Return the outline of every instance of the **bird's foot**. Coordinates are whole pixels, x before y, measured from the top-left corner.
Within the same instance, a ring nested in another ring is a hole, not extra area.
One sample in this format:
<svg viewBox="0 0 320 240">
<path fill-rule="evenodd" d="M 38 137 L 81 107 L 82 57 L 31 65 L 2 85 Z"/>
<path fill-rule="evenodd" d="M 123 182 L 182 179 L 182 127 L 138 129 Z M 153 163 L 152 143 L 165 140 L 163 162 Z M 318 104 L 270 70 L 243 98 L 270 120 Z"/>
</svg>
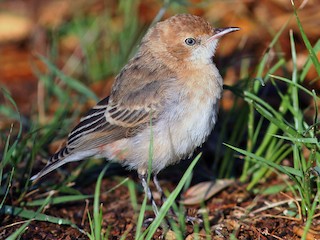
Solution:
<svg viewBox="0 0 320 240">
<path fill-rule="evenodd" d="M 203 223 L 203 221 L 201 217 L 195 216 L 185 215 L 184 217 L 185 223 L 191 224 L 194 225 L 202 225 Z M 176 222 L 179 222 L 179 215 L 182 214 L 184 215 L 184 213 L 177 213 L 172 210 L 174 209 L 170 209 L 166 217 L 168 221 L 170 218 Z"/>
<path fill-rule="evenodd" d="M 151 217 L 147 218 L 143 221 L 143 227 L 145 227 L 145 228 L 149 227 L 149 225 L 153 222 L 155 218 Z"/>
<path fill-rule="evenodd" d="M 186 222 L 191 224 L 194 225 L 196 224 L 199 225 L 203 224 L 203 220 L 199 217 L 185 216 L 185 220 Z"/>
<path fill-rule="evenodd" d="M 146 218 L 143 223 L 143 227 L 146 228 L 150 226 L 151 224 L 155 219 L 156 218 L 150 217 L 148 218 Z M 161 228 L 165 231 L 167 231 L 169 228 L 169 223 L 167 219 L 165 217 L 164 219 L 160 225 Z"/>
</svg>

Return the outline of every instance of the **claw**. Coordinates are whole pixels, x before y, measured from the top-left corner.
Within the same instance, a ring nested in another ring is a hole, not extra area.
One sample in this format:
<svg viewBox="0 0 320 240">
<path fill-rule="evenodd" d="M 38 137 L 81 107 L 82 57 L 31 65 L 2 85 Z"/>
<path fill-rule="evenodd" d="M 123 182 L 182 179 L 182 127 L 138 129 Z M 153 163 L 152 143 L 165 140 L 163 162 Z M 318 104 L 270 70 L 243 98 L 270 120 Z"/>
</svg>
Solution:
<svg viewBox="0 0 320 240">
<path fill-rule="evenodd" d="M 199 225 L 203 223 L 203 220 L 201 218 L 197 217 L 186 216 L 185 219 L 186 222 L 189 223 L 193 225 L 197 224 Z"/>
</svg>

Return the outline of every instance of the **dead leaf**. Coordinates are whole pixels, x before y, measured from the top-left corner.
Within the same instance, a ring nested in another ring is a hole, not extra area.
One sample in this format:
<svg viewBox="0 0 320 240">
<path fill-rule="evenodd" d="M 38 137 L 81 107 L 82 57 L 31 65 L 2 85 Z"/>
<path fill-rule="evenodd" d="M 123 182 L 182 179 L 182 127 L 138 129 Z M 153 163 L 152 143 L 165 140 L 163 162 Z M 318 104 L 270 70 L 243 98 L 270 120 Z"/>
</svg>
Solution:
<svg viewBox="0 0 320 240">
<path fill-rule="evenodd" d="M 310 228 L 306 236 L 306 240 L 319 240 L 320 238 L 320 233 L 317 231 L 315 231 L 311 229 Z M 293 228 L 293 232 L 297 235 L 301 237 L 302 237 L 303 233 L 304 233 L 304 229 L 301 227 L 294 226 Z"/>
<path fill-rule="evenodd" d="M 234 183 L 234 180 L 226 179 L 220 179 L 216 181 L 209 181 L 200 183 L 188 189 L 184 195 L 184 199 L 180 202 L 186 205 L 190 205 L 199 204 L 202 202 L 207 200 L 222 190 Z"/>
</svg>

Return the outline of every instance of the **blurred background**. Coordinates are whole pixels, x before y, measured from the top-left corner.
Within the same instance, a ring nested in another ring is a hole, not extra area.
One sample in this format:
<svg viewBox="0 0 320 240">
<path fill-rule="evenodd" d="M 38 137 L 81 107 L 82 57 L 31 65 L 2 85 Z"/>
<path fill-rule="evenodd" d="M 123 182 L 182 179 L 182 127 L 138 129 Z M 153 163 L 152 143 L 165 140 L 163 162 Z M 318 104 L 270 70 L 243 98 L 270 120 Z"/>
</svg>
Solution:
<svg viewBox="0 0 320 240">
<path fill-rule="evenodd" d="M 240 177 L 241 183 L 248 183 L 247 189 L 251 189 L 256 194 L 281 182 L 273 170 L 250 160 L 248 156 L 240 156 L 224 143 L 241 148 L 280 165 L 293 166 L 294 159 L 304 159 L 306 170 L 296 175 L 303 179 L 310 174 L 309 170 L 317 164 L 315 172 L 319 175 L 319 117 L 316 96 L 320 94 L 319 65 L 317 61 L 311 61 L 312 47 L 320 60 L 320 0 L 293 1 L 303 29 L 299 29 L 299 22 L 294 14 L 294 9 L 290 0 L 88 0 L 0 0 L 0 199 L 4 199 L 0 204 L 0 212 L 3 203 L 13 212 L 17 206 L 24 206 L 36 199 L 43 198 L 42 192 L 61 194 L 92 194 L 97 177 L 106 161 L 96 160 L 67 164 L 65 172 L 60 168 L 38 185 L 31 184 L 30 177 L 44 166 L 49 156 L 57 150 L 83 114 L 109 93 L 115 76 L 134 54 L 141 39 L 149 27 L 156 22 L 179 13 L 190 13 L 201 16 L 217 27 L 240 27 L 241 31 L 223 37 L 213 59 L 224 79 L 224 91 L 217 124 L 210 138 L 198 152 L 203 152 L 202 162 L 195 168 L 194 175 L 197 182 L 210 179 Z M 132 183 L 131 193 L 125 185 L 112 194 L 103 196 L 103 201 L 108 200 L 108 220 L 114 229 L 121 228 L 120 233 L 127 231 L 123 226 L 129 226 L 135 213 L 128 202 L 134 188 Z M 244 209 L 257 199 L 251 192 L 245 194 L 249 201 L 243 200 L 243 186 L 236 183 L 227 191 L 222 191 L 219 203 L 207 201 L 212 217 L 217 211 L 216 222 L 220 222 L 220 217 L 227 216 L 230 207 L 235 206 L 242 200 Z M 84 206 L 82 202 L 70 204 L 66 203 L 49 208 L 48 213 L 70 219 L 88 230 L 89 226 L 78 210 Z M 173 189 L 171 183 L 178 182 L 188 165 L 186 160 L 181 165 L 165 169 L 160 179 L 165 181 L 164 186 Z M 28 229 L 29 239 L 39 232 L 44 236 L 53 229 L 43 230 L 48 226 L 35 221 Z M 103 183 L 103 189 L 108 189 L 123 180 L 109 178 L 119 173 L 110 168 Z M 22 220 L 18 213 L 11 218 L 7 214 L 3 226 Z M 61 235 L 59 239 L 66 239 L 64 230 L 58 221 L 54 226 Z M 304 90 L 297 90 L 294 80 L 308 89 L 315 91 L 313 95 Z M 291 222 L 281 227 L 285 231 L 293 226 Z M 252 218 L 250 214 L 248 228 L 248 232 L 252 230 Z M 309 39 L 311 45 L 308 49 L 302 36 Z M 267 226 L 277 226 L 273 218 Z M 302 184 L 300 191 L 311 189 Z M 234 216 L 241 216 L 236 207 Z M 269 117 L 279 120 L 276 124 Z M 73 232 L 67 236 L 78 236 Z M 142 202 L 141 190 L 138 197 Z M 319 69 L 313 68 L 316 62 Z M 275 197 L 271 196 L 269 200 L 274 201 Z M 282 186 L 277 192 L 284 191 Z M 285 136 L 276 138 L 276 134 Z M 118 204 L 122 203 L 121 212 Z M 302 165 L 295 162 L 296 167 Z M 115 207 L 110 207 L 113 202 Z"/>
<path fill-rule="evenodd" d="M 45 150 L 42 154 L 45 158 L 59 148 L 70 130 L 82 115 L 100 99 L 108 95 L 115 76 L 137 49 L 139 42 L 148 28 L 157 21 L 167 18 L 178 13 L 190 13 L 205 17 L 213 26 L 220 27 L 237 26 L 242 30 L 223 38 L 220 43 L 214 60 L 224 79 L 224 85 L 237 87 L 230 91 L 224 91 L 219 119 L 216 130 L 204 146 L 204 156 L 216 170 L 222 161 L 227 165 L 233 153 L 229 150 L 226 154 L 222 143 L 227 142 L 239 146 L 246 146 L 246 131 L 242 131 L 248 120 L 244 113 L 249 110 L 238 92 L 251 86 L 255 81 L 258 67 L 265 53 L 268 52 L 267 66 L 261 74 L 266 74 L 281 59 L 286 61 L 273 73 L 282 76 L 290 76 L 293 69 L 289 32 L 293 31 L 297 56 L 298 71 L 302 69 L 308 56 L 308 52 L 303 41 L 293 13 L 293 8 L 290 0 L 263 0 L 259 1 L 243 0 L 232 1 L 170 0 L 119 0 L 81 0 L 77 1 L 67 0 L 12 0 L 0 2 L 0 87 L 7 90 L 15 102 L 21 115 L 21 121 L 25 134 L 33 129 L 37 132 L 43 127 L 48 130 L 58 119 L 59 126 L 54 127 L 55 133 L 44 139 L 41 143 Z M 303 28 L 312 46 L 319 39 L 320 13 L 319 0 L 295 1 Z M 0 129 L 2 133 L 0 143 L 3 147 L 10 130 L 17 134 L 19 120 L 11 102 L 4 95 L 0 93 Z M 280 100 L 270 82 L 261 92 L 260 96 L 273 106 L 279 106 Z M 319 91 L 320 85 L 317 73 L 312 65 L 303 83 L 305 87 Z M 312 99 L 301 96 L 300 100 L 303 107 L 311 105 Z M 279 38 L 274 47 L 269 47 L 271 42 L 281 30 Z M 228 174 L 220 170 L 219 176 L 230 176 L 230 169 Z"/>
<path fill-rule="evenodd" d="M 114 77 L 134 52 L 139 41 L 161 9 L 165 11 L 163 19 L 178 13 L 187 12 L 205 17 L 210 22 L 216 27 L 238 26 L 242 31 L 222 39 L 215 61 L 225 77 L 225 84 L 232 84 L 247 74 L 252 75 L 262 55 L 267 49 L 268 45 L 276 33 L 289 21 L 285 31 L 280 37 L 278 49 L 272 49 L 275 55 L 290 55 L 289 29 L 293 29 L 294 33 L 299 29 L 293 18 L 291 1 L 287 0 L 264 0 L 258 1 L 250 0 L 224 1 L 178 0 L 174 1 L 146 0 L 121 1 L 111 0 L 81 0 L 77 1 L 67 0 L 12 0 L 0 2 L 0 84 L 8 89 L 23 115 L 30 116 L 36 109 L 38 103 L 41 118 L 45 123 L 48 111 L 54 112 L 57 106 L 52 102 L 49 109 L 45 109 L 42 102 L 45 92 L 43 81 L 39 80 L 39 75 L 50 73 L 49 67 L 40 60 L 39 55 L 43 56 L 48 59 L 54 64 L 66 75 L 77 79 L 89 86 L 99 97 L 107 96 Z M 319 39 L 320 13 L 320 5 L 318 0 L 295 1 L 296 6 L 300 7 L 299 15 L 306 33 L 312 43 Z M 307 56 L 307 51 L 300 37 L 297 33 L 295 37 L 299 63 L 301 67 Z M 314 70 L 308 73 L 308 80 L 312 81 L 317 75 Z M 231 103 L 225 100 L 222 105 L 226 108 L 230 107 Z M 58 79 L 52 78 L 56 84 L 62 84 Z M 243 72 L 239 75 L 242 68 L 250 72 Z M 320 83 L 313 82 L 319 89 Z M 0 104 L 5 100 L 0 96 Z M 290 60 L 287 64 L 290 70 Z"/>
</svg>

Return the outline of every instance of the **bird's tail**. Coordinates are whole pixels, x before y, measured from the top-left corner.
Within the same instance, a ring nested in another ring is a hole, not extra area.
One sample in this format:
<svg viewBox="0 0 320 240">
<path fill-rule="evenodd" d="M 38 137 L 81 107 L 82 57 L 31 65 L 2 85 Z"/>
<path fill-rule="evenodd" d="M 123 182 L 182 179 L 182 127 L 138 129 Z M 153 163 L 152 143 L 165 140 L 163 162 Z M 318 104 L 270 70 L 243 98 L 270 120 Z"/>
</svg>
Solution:
<svg viewBox="0 0 320 240">
<path fill-rule="evenodd" d="M 63 160 L 62 160 L 60 161 L 50 162 L 50 160 L 47 164 L 42 170 L 30 178 L 31 181 L 34 181 L 40 179 L 40 178 L 54 170 L 63 165 L 68 162 Z"/>
<path fill-rule="evenodd" d="M 69 162 L 78 161 L 96 154 L 96 150 L 89 150 L 75 153 L 62 157 L 64 155 L 60 153 L 64 153 L 66 149 L 64 148 L 58 152 L 51 157 L 47 164 L 41 171 L 30 178 L 31 182 L 39 179 L 45 175 L 65 164 Z"/>
</svg>

